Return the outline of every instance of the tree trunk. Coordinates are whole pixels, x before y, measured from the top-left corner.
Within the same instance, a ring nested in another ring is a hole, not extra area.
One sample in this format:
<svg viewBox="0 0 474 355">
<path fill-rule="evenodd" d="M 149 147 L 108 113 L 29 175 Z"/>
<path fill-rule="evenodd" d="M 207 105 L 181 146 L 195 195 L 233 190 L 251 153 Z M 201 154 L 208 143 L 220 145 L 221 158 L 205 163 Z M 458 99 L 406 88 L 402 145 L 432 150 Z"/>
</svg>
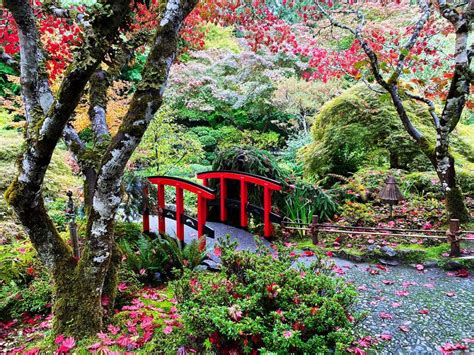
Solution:
<svg viewBox="0 0 474 355">
<path fill-rule="evenodd" d="M 448 214 L 448 219 L 457 219 L 461 222 L 468 222 L 470 219 L 470 215 L 464 201 L 465 200 L 460 187 L 458 185 L 456 179 L 454 159 L 451 155 L 447 159 L 450 165 L 446 167 L 446 173 L 444 174 L 445 182 L 446 186 L 444 186 L 445 194 L 445 203 Z M 442 179 L 442 174 L 438 173 L 439 178 Z"/>
</svg>

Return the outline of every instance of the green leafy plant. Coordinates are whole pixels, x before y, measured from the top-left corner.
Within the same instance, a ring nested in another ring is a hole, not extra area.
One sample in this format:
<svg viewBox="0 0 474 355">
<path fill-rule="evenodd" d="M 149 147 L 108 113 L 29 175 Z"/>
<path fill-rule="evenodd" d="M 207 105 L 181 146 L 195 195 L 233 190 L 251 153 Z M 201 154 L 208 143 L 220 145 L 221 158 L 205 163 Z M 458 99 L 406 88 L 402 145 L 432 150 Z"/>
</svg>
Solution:
<svg viewBox="0 0 474 355">
<path fill-rule="evenodd" d="M 285 214 L 291 221 L 301 223 L 311 223 L 313 216 L 318 216 L 320 222 L 326 221 L 332 218 L 336 213 L 338 209 L 338 206 L 330 196 L 320 189 L 310 184 L 299 182 L 293 188 L 287 195 L 285 199 Z"/>
<path fill-rule="evenodd" d="M 187 270 L 181 279 L 172 284 L 178 304 L 178 308 L 188 329 L 195 341 L 189 344 L 199 351 L 207 351 L 219 353 L 249 353 L 253 351 L 292 353 L 324 353 L 345 350 L 352 340 L 350 308 L 355 296 L 355 291 L 340 278 L 335 277 L 332 273 L 331 268 L 321 256 L 310 266 L 292 266 L 294 262 L 288 249 L 279 248 L 277 257 L 260 244 L 256 254 L 248 251 L 235 251 L 236 245 L 228 240 L 221 245 L 222 255 L 222 270 L 217 274 L 209 274 Z"/>
<path fill-rule="evenodd" d="M 206 256 L 206 252 L 200 252 L 197 240 L 193 240 L 191 243 L 187 244 L 182 247 L 177 240 L 166 235 L 151 238 L 147 236 L 140 235 L 136 241 L 126 240 L 119 241 L 119 244 L 125 256 L 127 266 L 137 274 L 141 275 L 142 279 L 147 282 L 162 281 L 168 278 L 172 278 L 179 274 L 180 270 L 189 269 L 193 269 L 200 264 Z M 179 272 L 174 273 L 175 268 Z"/>
</svg>

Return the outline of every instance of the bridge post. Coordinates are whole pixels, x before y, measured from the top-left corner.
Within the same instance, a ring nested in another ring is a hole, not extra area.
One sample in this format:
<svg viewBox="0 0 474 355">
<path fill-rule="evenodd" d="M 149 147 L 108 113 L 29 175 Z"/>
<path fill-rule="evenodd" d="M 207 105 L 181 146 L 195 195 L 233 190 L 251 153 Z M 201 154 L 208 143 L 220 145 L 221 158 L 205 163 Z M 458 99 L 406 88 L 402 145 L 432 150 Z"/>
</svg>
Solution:
<svg viewBox="0 0 474 355">
<path fill-rule="evenodd" d="M 225 202 L 226 200 L 227 191 L 225 179 L 224 177 L 220 177 L 220 218 L 221 222 L 225 222 L 227 218 L 227 214 Z"/>
<path fill-rule="evenodd" d="M 245 228 L 248 227 L 248 220 L 246 208 L 248 199 L 248 195 L 247 184 L 243 176 L 240 179 L 240 215 L 241 227 Z"/>
<path fill-rule="evenodd" d="M 149 196 L 148 187 L 145 183 L 145 185 L 143 188 L 143 233 L 146 234 L 150 232 L 149 211 Z"/>
<path fill-rule="evenodd" d="M 183 193 L 183 189 L 180 187 L 176 187 L 176 234 L 177 238 L 180 243 L 181 246 L 183 246 L 184 238 L 184 225 L 182 219 L 182 215 L 184 212 Z"/>
<path fill-rule="evenodd" d="M 265 184 L 264 187 L 264 236 L 267 238 L 271 237 L 272 233 L 272 226 L 270 218 L 271 208 L 271 191 L 268 186 L 268 184 Z"/>
<path fill-rule="evenodd" d="M 198 195 L 197 209 L 198 231 L 199 250 L 204 251 L 206 247 L 206 238 L 204 234 L 204 228 L 206 221 L 206 201 L 202 196 L 201 192 L 199 192 Z"/>
<path fill-rule="evenodd" d="M 157 192 L 158 212 L 158 230 L 159 234 L 164 234 L 166 231 L 165 220 L 165 216 L 163 215 L 165 206 L 165 188 L 163 184 L 158 184 L 157 186 L 158 194 Z"/>
</svg>

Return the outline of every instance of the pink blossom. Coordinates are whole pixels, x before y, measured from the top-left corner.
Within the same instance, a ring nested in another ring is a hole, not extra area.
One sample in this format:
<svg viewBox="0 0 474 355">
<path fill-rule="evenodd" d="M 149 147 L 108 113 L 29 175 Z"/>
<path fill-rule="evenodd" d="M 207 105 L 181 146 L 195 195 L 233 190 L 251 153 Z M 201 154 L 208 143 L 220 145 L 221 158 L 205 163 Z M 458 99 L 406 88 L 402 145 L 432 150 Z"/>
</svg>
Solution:
<svg viewBox="0 0 474 355">
<path fill-rule="evenodd" d="M 120 330 L 120 327 L 112 325 L 113 324 L 109 324 L 107 328 L 110 333 L 114 335 L 118 334 Z"/>
<path fill-rule="evenodd" d="M 117 286 L 117 288 L 119 292 L 123 292 L 127 290 L 128 289 L 128 285 L 127 287 L 126 283 L 122 282 Z"/>
<path fill-rule="evenodd" d="M 284 338 L 288 339 L 288 338 L 292 337 L 293 333 L 291 330 L 286 330 L 288 331 L 284 331 L 283 334 Z"/>
<path fill-rule="evenodd" d="M 167 326 L 163 329 L 163 333 L 167 335 L 171 333 L 173 331 L 173 327 L 171 326 Z"/>
<path fill-rule="evenodd" d="M 395 293 L 397 296 L 401 296 L 401 297 L 409 295 L 409 292 L 405 290 L 396 290 Z"/>
<path fill-rule="evenodd" d="M 399 326 L 399 329 L 403 332 L 408 332 L 409 330 L 410 329 L 406 326 L 404 325 L 400 325 L 402 326 Z"/>
<path fill-rule="evenodd" d="M 340 275 L 344 275 L 345 273 L 342 268 L 338 267 L 339 266 L 334 266 L 332 269 L 334 272 Z"/>
<path fill-rule="evenodd" d="M 56 337 L 54 341 L 54 343 L 58 345 L 62 343 L 63 342 L 65 338 L 64 335 L 60 335 L 56 336 Z"/>
<path fill-rule="evenodd" d="M 423 226 L 422 228 L 426 230 L 432 229 L 433 227 L 433 226 L 430 222 L 426 222 Z"/>
<path fill-rule="evenodd" d="M 393 319 L 393 317 L 390 313 L 386 312 L 380 312 L 379 314 L 380 318 L 385 319 Z"/>
<path fill-rule="evenodd" d="M 385 334 L 387 333 L 379 335 L 379 338 L 382 340 L 386 341 L 390 341 L 392 339 L 392 335 L 390 334 Z"/>
<path fill-rule="evenodd" d="M 57 350 L 58 353 L 68 352 L 76 346 L 75 340 L 73 337 L 69 337 L 65 339 L 64 339 L 61 344 L 59 348 Z"/>
<path fill-rule="evenodd" d="M 424 270 L 424 266 L 421 264 L 417 264 L 416 267 L 417 270 L 420 271 Z"/>
</svg>

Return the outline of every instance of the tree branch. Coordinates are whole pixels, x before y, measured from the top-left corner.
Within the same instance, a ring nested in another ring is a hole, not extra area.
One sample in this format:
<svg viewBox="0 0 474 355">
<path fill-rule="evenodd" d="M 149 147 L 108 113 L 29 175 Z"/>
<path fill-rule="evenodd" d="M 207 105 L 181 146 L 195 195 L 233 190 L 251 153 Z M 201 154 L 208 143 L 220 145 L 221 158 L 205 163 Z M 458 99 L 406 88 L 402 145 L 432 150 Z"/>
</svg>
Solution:
<svg viewBox="0 0 474 355">
<path fill-rule="evenodd" d="M 393 82 L 397 81 L 404 67 L 406 58 L 415 44 L 422 30 L 429 18 L 431 14 L 431 10 L 430 5 L 424 0 L 419 0 L 418 3 L 422 13 L 421 13 L 420 17 L 416 23 L 415 28 L 407 43 L 405 44 L 400 52 L 398 59 L 397 66 L 394 73 L 390 78 L 389 82 Z"/>
<path fill-rule="evenodd" d="M 151 49 L 142 73 L 142 80 L 132 98 L 128 111 L 102 160 L 98 175 L 92 208 L 89 214 L 90 222 L 88 228 L 90 251 L 90 257 L 95 260 L 104 256 L 110 257 L 111 249 L 103 250 L 97 250 L 96 245 L 107 245 L 111 248 L 113 219 L 121 200 L 120 186 L 124 169 L 131 155 L 138 145 L 144 133 L 155 113 L 161 105 L 170 69 L 176 55 L 180 28 L 185 18 L 194 7 L 199 0 L 169 0 L 162 16 L 155 36 L 151 45 Z"/>
<path fill-rule="evenodd" d="M 41 64 L 44 59 L 42 53 L 32 8 L 28 0 L 3 0 L 15 19 L 19 31 L 21 54 L 21 77 L 22 91 L 26 110 L 29 117 L 28 126 L 28 144 L 19 165 L 19 174 L 6 193 L 6 198 L 25 227 L 41 258 L 48 267 L 52 268 L 62 262 L 70 252 L 58 234 L 45 209 L 41 191 L 41 187 L 54 150 L 70 117 L 77 105 L 83 90 L 90 76 L 102 60 L 106 51 L 115 39 L 118 30 L 129 11 L 130 0 L 102 0 L 102 4 L 92 22 L 94 35 L 86 37 L 82 48 L 63 81 L 56 100 L 53 102 L 49 86 L 43 86 L 44 68 Z M 46 115 L 41 114 L 46 111 Z M 102 10 L 106 7 L 107 11 Z"/>
<path fill-rule="evenodd" d="M 436 129 L 438 129 L 440 125 L 439 120 L 439 118 L 435 110 L 435 106 L 433 102 L 430 100 L 426 98 L 407 92 L 404 93 L 409 97 L 413 99 L 424 103 L 428 106 L 429 112 L 433 120 L 433 123 Z"/>
<path fill-rule="evenodd" d="M 328 20 L 335 26 L 345 30 L 351 32 L 359 42 L 362 48 L 369 60 L 371 70 L 377 83 L 383 87 L 390 95 L 399 116 L 406 131 L 415 141 L 419 142 L 422 138 L 422 134 L 413 124 L 407 114 L 397 88 L 396 81 L 389 80 L 388 82 L 384 79 L 381 73 L 377 56 L 363 36 L 362 31 L 365 21 L 363 13 L 358 9 L 349 12 L 355 14 L 358 20 L 358 24 L 356 28 L 352 28 L 336 20 L 322 7 L 318 0 L 317 5 L 319 9 Z M 427 20 L 421 21 L 420 19 L 420 23 L 424 24 Z M 403 63 L 405 57 L 401 57 Z"/>
<path fill-rule="evenodd" d="M 25 112 L 28 125 L 27 128 L 27 137 L 31 137 L 31 132 L 30 127 L 34 126 L 39 121 L 41 116 L 38 112 L 46 112 L 52 103 L 53 99 L 49 86 L 47 75 L 44 64 L 45 60 L 38 31 L 36 26 L 34 13 L 32 8 L 27 0 L 20 0 L 16 1 L 10 0 L 4 0 L 5 6 L 10 10 L 17 25 L 20 45 L 20 51 L 21 55 L 20 62 L 20 81 L 22 88 L 22 95 L 25 107 Z"/>
</svg>

